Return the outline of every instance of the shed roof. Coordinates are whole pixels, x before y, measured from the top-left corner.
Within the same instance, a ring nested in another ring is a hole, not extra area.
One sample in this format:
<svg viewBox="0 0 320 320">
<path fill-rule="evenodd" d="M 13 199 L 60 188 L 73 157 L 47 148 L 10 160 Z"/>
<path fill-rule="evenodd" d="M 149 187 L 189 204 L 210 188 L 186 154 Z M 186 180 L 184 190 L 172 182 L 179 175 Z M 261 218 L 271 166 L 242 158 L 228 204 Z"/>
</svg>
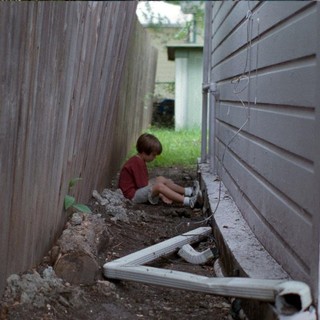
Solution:
<svg viewBox="0 0 320 320">
<path fill-rule="evenodd" d="M 177 44 L 167 45 L 168 60 L 174 61 L 175 59 L 175 52 L 177 49 L 189 51 L 193 51 L 202 50 L 203 48 L 203 44 L 195 43 L 186 43 L 182 44 Z"/>
</svg>

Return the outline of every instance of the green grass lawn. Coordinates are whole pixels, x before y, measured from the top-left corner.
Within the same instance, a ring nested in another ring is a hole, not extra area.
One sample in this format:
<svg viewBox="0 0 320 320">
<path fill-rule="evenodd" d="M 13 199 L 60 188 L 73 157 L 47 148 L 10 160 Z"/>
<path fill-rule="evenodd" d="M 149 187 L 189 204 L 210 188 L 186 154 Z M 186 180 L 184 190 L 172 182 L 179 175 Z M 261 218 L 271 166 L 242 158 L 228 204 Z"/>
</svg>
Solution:
<svg viewBox="0 0 320 320">
<path fill-rule="evenodd" d="M 151 128 L 146 131 L 156 136 L 161 142 L 163 149 L 162 154 L 157 157 L 154 161 L 148 163 L 148 168 L 159 167 L 171 167 L 175 166 L 192 167 L 196 166 L 197 160 L 200 156 L 201 144 L 201 129 L 184 130 L 176 131 L 173 129 Z M 130 153 L 130 156 L 136 153 L 135 146 Z"/>
</svg>

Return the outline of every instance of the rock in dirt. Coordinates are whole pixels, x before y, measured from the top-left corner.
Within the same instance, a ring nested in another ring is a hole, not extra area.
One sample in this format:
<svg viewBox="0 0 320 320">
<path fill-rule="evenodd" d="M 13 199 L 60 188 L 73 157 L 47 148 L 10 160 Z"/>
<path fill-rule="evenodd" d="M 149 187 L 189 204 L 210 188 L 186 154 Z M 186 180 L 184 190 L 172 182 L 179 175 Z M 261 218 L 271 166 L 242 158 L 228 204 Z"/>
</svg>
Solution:
<svg viewBox="0 0 320 320">
<path fill-rule="evenodd" d="M 53 299 L 56 299 L 61 293 L 67 290 L 64 285 L 62 280 L 57 277 L 52 267 L 47 267 L 43 272 L 41 276 L 35 269 L 32 273 L 28 273 L 21 276 L 16 274 L 12 274 L 7 280 L 7 286 L 3 297 L 7 304 L 14 302 L 18 303 L 22 305 L 27 304 L 32 305 L 37 308 L 42 308 Z"/>
<path fill-rule="evenodd" d="M 129 218 L 126 210 L 124 206 L 126 202 L 127 203 L 130 202 L 129 200 L 124 197 L 120 189 L 113 191 L 109 189 L 104 189 L 102 193 L 100 195 L 95 189 L 92 193 L 93 198 L 95 198 L 100 205 L 105 206 L 106 210 L 107 213 L 112 216 L 111 220 L 117 222 L 115 221 L 120 221 L 124 222 L 129 223 Z"/>
</svg>

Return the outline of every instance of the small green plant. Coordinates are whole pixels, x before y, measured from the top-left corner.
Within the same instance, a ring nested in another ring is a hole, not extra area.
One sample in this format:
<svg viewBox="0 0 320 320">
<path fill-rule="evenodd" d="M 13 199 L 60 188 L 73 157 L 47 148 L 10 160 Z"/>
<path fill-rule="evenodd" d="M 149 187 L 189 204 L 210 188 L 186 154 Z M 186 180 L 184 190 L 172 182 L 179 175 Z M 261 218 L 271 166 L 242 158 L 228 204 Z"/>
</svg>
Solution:
<svg viewBox="0 0 320 320">
<path fill-rule="evenodd" d="M 68 194 L 65 196 L 64 201 L 64 206 L 65 210 L 69 210 L 67 209 L 72 208 L 80 212 L 87 213 L 91 213 L 91 212 L 90 208 L 83 204 L 79 203 L 77 203 L 74 197 L 70 195 L 69 194 L 72 189 L 76 184 L 79 181 L 83 179 L 81 178 L 75 178 L 69 181 L 68 190 Z"/>
</svg>

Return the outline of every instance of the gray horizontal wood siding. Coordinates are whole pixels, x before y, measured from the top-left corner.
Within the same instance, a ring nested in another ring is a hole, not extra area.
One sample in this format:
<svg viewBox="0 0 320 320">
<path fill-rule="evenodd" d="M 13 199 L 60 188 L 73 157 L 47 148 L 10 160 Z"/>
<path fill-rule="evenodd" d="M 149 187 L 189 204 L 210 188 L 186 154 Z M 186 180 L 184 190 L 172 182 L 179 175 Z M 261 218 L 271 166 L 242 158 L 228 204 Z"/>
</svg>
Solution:
<svg viewBox="0 0 320 320">
<path fill-rule="evenodd" d="M 316 2 L 302 1 L 242 1 L 238 2 L 214 1 L 211 6 L 212 13 L 211 30 L 211 81 L 216 82 L 218 93 L 215 114 L 215 144 L 214 153 L 216 170 L 229 190 L 246 221 L 264 246 L 293 278 L 312 283 L 311 277 L 317 264 L 313 252 L 319 248 L 315 242 L 313 223 L 318 212 L 319 190 L 315 188 L 315 162 L 319 161 L 319 151 L 316 147 L 317 140 L 315 135 L 316 111 L 319 106 L 317 94 L 319 83 L 317 68 L 319 62 L 317 21 L 319 17 L 319 7 Z"/>
</svg>

